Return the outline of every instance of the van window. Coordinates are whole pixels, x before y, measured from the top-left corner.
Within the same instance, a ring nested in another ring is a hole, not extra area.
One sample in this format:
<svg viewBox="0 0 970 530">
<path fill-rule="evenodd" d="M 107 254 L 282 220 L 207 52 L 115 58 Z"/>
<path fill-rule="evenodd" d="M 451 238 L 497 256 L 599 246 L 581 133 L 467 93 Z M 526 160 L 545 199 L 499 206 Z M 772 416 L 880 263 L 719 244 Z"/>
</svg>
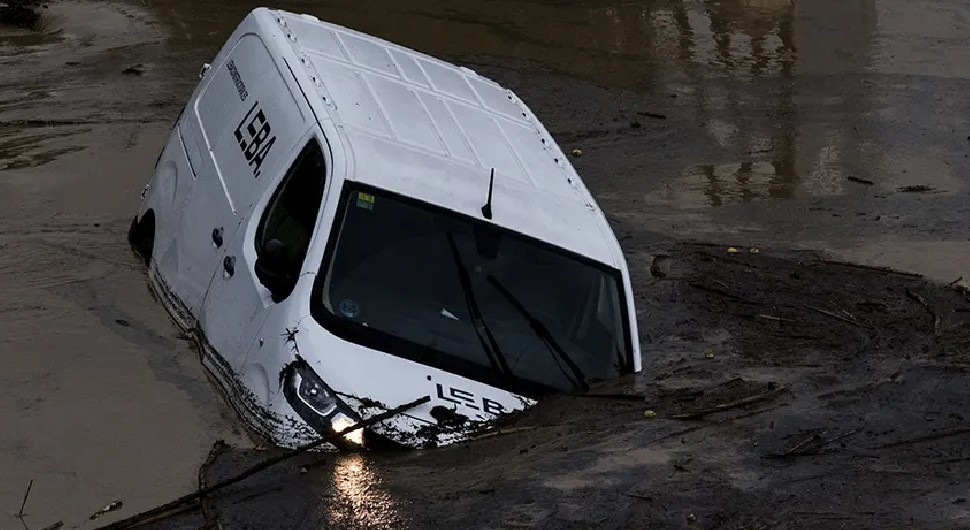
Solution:
<svg viewBox="0 0 970 530">
<path fill-rule="evenodd" d="M 287 172 L 266 208 L 256 230 L 255 245 L 257 260 L 263 255 L 269 241 L 276 239 L 283 244 L 284 252 L 281 271 L 288 280 L 284 292 L 289 293 L 295 285 L 308 248 L 322 200 L 325 180 L 325 161 L 319 143 L 313 138 L 303 149 Z"/>
<path fill-rule="evenodd" d="M 347 183 L 344 189 L 328 246 L 311 297 L 311 314 L 327 329 L 343 339 L 529 397 L 587 388 L 592 381 L 612 379 L 632 368 L 632 351 L 620 270 L 481 220 L 360 183 Z"/>
</svg>

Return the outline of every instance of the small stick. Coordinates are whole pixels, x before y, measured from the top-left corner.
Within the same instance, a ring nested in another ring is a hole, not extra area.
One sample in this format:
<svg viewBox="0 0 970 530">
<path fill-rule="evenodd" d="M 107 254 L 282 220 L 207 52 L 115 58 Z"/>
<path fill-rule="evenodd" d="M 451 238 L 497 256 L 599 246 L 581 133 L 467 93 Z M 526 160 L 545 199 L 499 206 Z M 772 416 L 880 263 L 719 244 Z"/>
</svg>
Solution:
<svg viewBox="0 0 970 530">
<path fill-rule="evenodd" d="M 813 442 L 820 442 L 824 433 L 814 433 L 800 441 L 789 449 L 785 451 L 785 455 L 788 456 L 804 453 L 806 448 L 810 446 Z M 823 445 L 819 444 L 818 449 Z"/>
<path fill-rule="evenodd" d="M 934 336 L 939 337 L 941 334 L 941 317 L 926 301 L 920 294 L 908 289 L 906 291 L 907 296 L 916 301 L 924 307 L 924 308 L 933 320 L 933 324 Z"/>
<path fill-rule="evenodd" d="M 907 272 L 894 269 L 887 267 L 873 266 L 841 261 L 821 259 L 816 262 L 828 265 L 833 265 L 866 270 L 888 273 L 913 278 L 923 278 L 921 274 Z"/>
<path fill-rule="evenodd" d="M 970 428 L 962 428 L 949 431 L 931 434 L 915 438 L 888 443 L 876 448 L 879 449 L 883 449 L 915 444 L 954 436 L 958 436 L 966 434 L 970 434 Z"/>
<path fill-rule="evenodd" d="M 730 402 L 716 405 L 710 408 L 701 410 L 672 415 L 671 418 L 676 419 L 691 419 L 703 416 L 707 414 L 717 412 L 757 402 L 763 400 L 768 397 L 771 393 L 765 393 L 738 399 Z"/>
<path fill-rule="evenodd" d="M 533 430 L 544 426 L 524 426 L 520 427 L 515 427 L 504 429 L 500 429 L 486 432 L 480 435 L 475 437 L 476 440 L 503 435 L 514 434 L 520 432 L 524 432 Z M 554 427 L 558 425 L 546 425 L 546 427 Z"/>
<path fill-rule="evenodd" d="M 102 530 L 117 530 L 129 528 L 142 524 L 146 519 L 153 519 L 177 509 L 182 508 L 189 503 L 194 503 L 204 496 L 237 483 L 253 475 L 270 467 L 293 457 L 304 453 L 355 430 L 368 427 L 426 403 L 430 402 L 430 396 L 426 395 L 411 402 L 386 411 L 341 430 L 322 437 L 315 441 L 291 450 L 275 457 L 270 458 L 232 477 L 213 485 L 181 497 L 168 503 L 99 528 Z"/>
<path fill-rule="evenodd" d="M 947 284 L 950 288 L 951 287 L 959 283 L 964 279 L 962 275 L 955 280 Z"/>
<path fill-rule="evenodd" d="M 807 305 L 803 307 L 805 307 L 810 310 L 852 325 L 864 329 L 870 329 L 855 320 L 823 309 Z"/>
<path fill-rule="evenodd" d="M 577 397 L 598 398 L 606 399 L 640 401 L 646 401 L 646 396 L 642 394 L 609 393 L 584 393 L 580 394 L 576 394 Z"/>
<path fill-rule="evenodd" d="M 58 521 L 42 529 L 43 530 L 57 530 L 63 526 L 63 522 L 62 521 Z"/>
<path fill-rule="evenodd" d="M 652 497 L 650 496 L 638 493 L 630 492 L 626 492 L 625 495 L 634 498 L 650 501 L 652 500 Z"/>
<path fill-rule="evenodd" d="M 19 519 L 23 520 L 25 515 L 24 513 L 24 509 L 29 496 L 30 492 L 32 488 L 33 479 L 31 479 L 26 490 L 19 512 L 14 516 Z"/>
<path fill-rule="evenodd" d="M 791 319 L 781 318 L 766 314 L 757 314 L 756 318 L 773 321 L 782 322 L 797 323 L 799 322 Z"/>
<path fill-rule="evenodd" d="M 867 185 L 872 185 L 876 184 L 873 181 L 854 176 L 849 176 L 848 175 L 847 180 Z"/>
</svg>

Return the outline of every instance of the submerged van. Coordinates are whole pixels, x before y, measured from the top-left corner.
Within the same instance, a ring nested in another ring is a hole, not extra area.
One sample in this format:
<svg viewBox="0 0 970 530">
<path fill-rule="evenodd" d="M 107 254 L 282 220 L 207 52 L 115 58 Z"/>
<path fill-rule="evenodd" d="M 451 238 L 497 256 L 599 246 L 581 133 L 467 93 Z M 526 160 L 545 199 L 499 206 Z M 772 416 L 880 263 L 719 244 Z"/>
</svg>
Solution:
<svg viewBox="0 0 970 530">
<path fill-rule="evenodd" d="M 150 284 L 178 324 L 198 336 L 204 365 L 253 432 L 284 448 L 303 444 L 425 395 L 432 401 L 401 415 L 347 435 L 337 445 L 356 447 L 389 443 L 415 447 L 439 446 L 466 438 L 492 419 L 531 406 L 541 395 L 585 389 L 590 383 L 641 370 L 631 279 L 620 247 L 606 219 L 566 157 L 533 113 L 510 91 L 468 69 L 308 16 L 261 8 L 248 14 L 202 76 L 160 155 L 128 237 L 148 267 Z"/>
</svg>

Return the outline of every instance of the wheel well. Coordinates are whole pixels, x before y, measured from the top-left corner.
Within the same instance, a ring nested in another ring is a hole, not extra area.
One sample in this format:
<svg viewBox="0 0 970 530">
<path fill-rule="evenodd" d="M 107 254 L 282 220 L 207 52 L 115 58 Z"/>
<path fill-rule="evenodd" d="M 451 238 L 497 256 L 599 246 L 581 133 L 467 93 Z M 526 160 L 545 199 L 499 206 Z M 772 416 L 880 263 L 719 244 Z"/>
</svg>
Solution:
<svg viewBox="0 0 970 530">
<path fill-rule="evenodd" d="M 156 226 L 155 219 L 155 215 L 153 209 L 149 209 L 142 215 L 141 219 L 135 218 L 129 230 L 128 239 L 133 250 L 143 259 L 146 266 L 150 265 L 154 246 L 155 230 Z"/>
</svg>

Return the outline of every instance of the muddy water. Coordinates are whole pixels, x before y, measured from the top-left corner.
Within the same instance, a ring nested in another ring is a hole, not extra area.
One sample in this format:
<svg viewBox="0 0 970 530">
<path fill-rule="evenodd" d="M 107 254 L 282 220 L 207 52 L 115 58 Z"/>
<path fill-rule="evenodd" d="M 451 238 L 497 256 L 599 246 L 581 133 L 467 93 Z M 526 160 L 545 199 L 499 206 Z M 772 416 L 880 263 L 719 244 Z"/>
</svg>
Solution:
<svg viewBox="0 0 970 530">
<path fill-rule="evenodd" d="M 584 149 L 576 165 L 612 218 L 675 235 L 727 243 L 824 249 L 862 261 L 903 267 L 948 280 L 966 274 L 968 230 L 966 101 L 970 60 L 963 23 L 970 12 L 967 1 L 937 2 L 928 7 L 904 0 L 758 0 L 614 2 L 474 1 L 409 3 L 381 0 L 370 2 L 279 2 L 280 7 L 308 13 L 463 62 L 518 90 L 566 147 Z M 0 497 L 6 529 L 30 479 L 35 480 L 26 510 L 32 529 L 59 520 L 84 526 L 88 514 L 117 497 L 125 502 L 122 516 L 188 491 L 211 441 L 219 437 L 245 447 L 232 418 L 207 383 L 192 349 L 180 338 L 146 288 L 143 272 L 127 251 L 123 236 L 156 156 L 200 69 L 254 2 L 157 0 L 122 2 L 54 1 L 44 10 L 38 32 L 0 27 L 0 418 Z M 369 481 L 367 461 L 349 461 L 332 487 Z M 384 517 L 353 508 L 365 501 L 348 492 L 340 517 Z M 393 510 L 394 498 L 377 505 Z"/>
</svg>

